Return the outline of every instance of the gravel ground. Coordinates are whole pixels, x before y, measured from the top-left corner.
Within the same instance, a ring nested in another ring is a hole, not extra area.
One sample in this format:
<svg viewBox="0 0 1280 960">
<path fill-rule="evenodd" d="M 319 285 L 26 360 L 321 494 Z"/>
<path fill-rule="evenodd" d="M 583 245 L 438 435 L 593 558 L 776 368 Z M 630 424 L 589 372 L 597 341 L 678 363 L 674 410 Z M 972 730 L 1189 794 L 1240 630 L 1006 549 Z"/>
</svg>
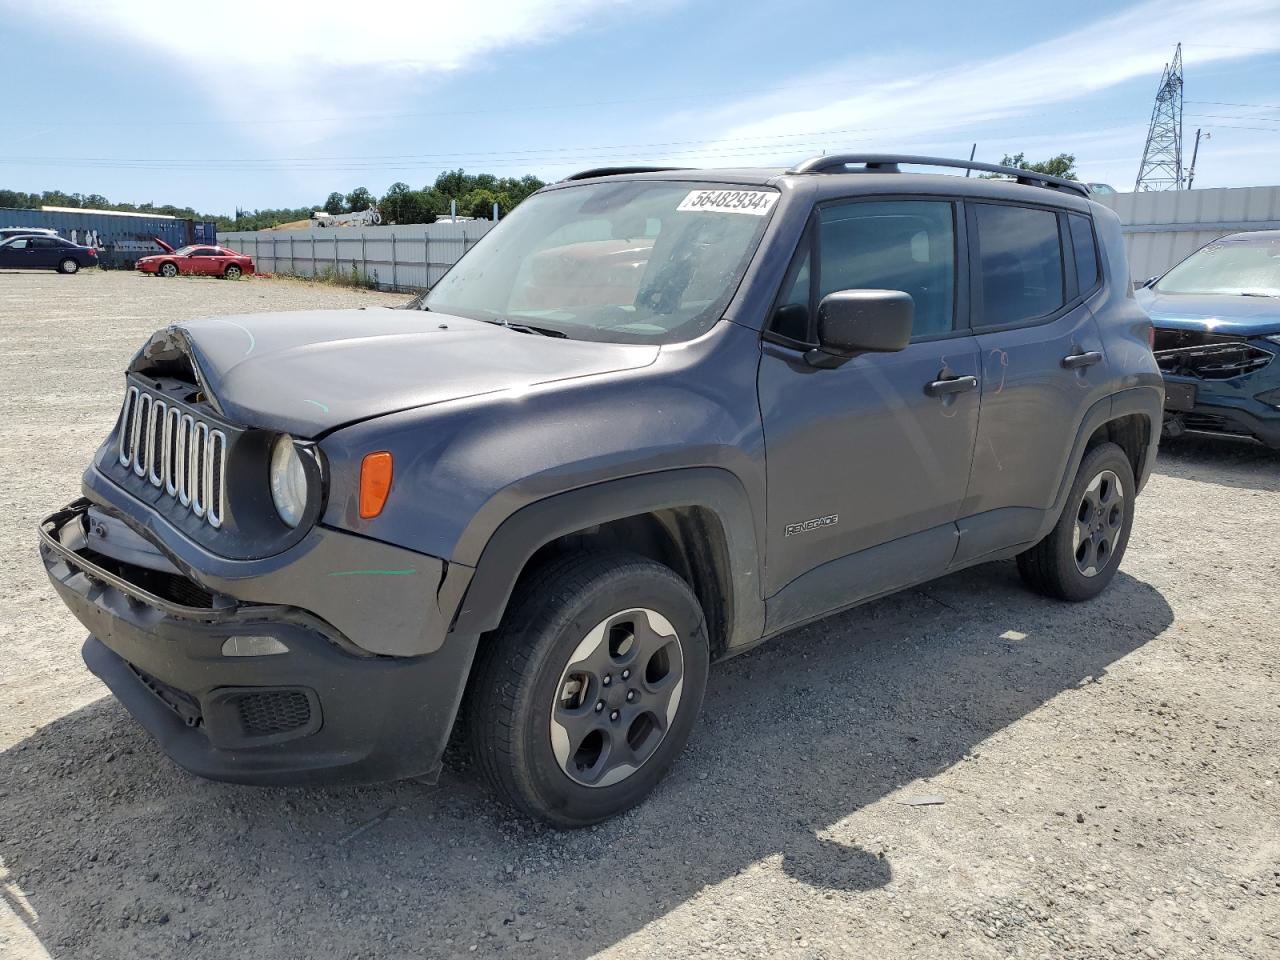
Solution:
<svg viewBox="0 0 1280 960">
<path fill-rule="evenodd" d="M 77 477 L 118 411 L 121 368 L 147 333 L 164 322 L 204 314 L 396 302 L 402 298 L 259 279 L 240 283 L 96 274 L 0 274 L 0 505 L 0 957 L 243 958 L 700 956 L 933 958 L 1280 957 L 1280 679 L 1276 665 L 1280 530 L 1280 454 L 1233 442 L 1193 438 L 1167 448 L 1144 495 L 1123 570 L 1102 599 L 1072 607 L 1024 592 L 1011 562 L 987 565 L 805 628 L 714 669 L 695 741 L 657 793 L 638 810 L 592 830 L 557 834 L 496 809 L 461 761 L 434 788 L 412 783 L 324 791 L 244 788 L 197 780 L 172 765 L 78 662 L 82 630 L 57 601 L 35 556 L 34 524 L 76 494 Z"/>
</svg>

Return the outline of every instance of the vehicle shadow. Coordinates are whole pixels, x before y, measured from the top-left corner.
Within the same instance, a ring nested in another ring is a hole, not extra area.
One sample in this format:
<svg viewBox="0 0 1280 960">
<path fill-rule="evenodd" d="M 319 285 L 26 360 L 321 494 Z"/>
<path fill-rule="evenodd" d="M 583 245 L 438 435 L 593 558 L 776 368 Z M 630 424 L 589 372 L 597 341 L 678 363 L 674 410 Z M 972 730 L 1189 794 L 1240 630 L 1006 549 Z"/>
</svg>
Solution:
<svg viewBox="0 0 1280 960">
<path fill-rule="evenodd" d="M 1175 440 L 1162 440 L 1154 470 L 1158 474 L 1245 489 L 1280 492 L 1280 452 L 1250 440 L 1189 433 Z"/>
<path fill-rule="evenodd" d="M 589 957 L 765 858 L 776 858 L 790 879 L 821 892 L 882 888 L 893 876 L 894 854 L 870 838 L 849 846 L 823 836 L 835 822 L 965 759 L 985 740 L 1064 691 L 1106 674 L 1108 666 L 1163 632 L 1173 613 L 1154 587 L 1121 573 L 1103 598 L 1077 606 L 1047 601 L 1022 590 L 1011 562 L 964 572 L 791 633 L 713 670 L 702 721 L 687 752 L 650 800 L 627 815 L 586 831 L 556 832 L 498 809 L 466 768 L 451 768 L 436 788 L 407 783 L 330 790 L 245 788 L 202 781 L 175 768 L 110 697 L 61 718 L 0 755 L 0 890 L 50 955 L 348 957 L 454 956 Z"/>
</svg>

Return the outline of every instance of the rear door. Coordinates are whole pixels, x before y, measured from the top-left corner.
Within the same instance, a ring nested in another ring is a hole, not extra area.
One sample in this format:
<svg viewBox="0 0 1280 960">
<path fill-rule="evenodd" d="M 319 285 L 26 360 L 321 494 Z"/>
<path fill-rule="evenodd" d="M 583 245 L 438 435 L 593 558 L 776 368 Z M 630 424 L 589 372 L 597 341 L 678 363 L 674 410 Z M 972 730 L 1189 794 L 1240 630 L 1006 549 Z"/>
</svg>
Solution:
<svg viewBox="0 0 1280 960">
<path fill-rule="evenodd" d="M 795 582 L 794 599 L 770 607 L 771 629 L 943 571 L 956 548 L 955 522 L 966 488 L 978 421 L 980 367 L 976 343 L 968 331 L 963 220 L 961 205 L 949 199 L 852 199 L 819 207 L 795 260 L 766 335 L 758 382 L 767 456 L 766 597 Z M 915 318 L 911 345 L 899 353 L 865 354 L 828 370 L 808 365 L 804 355 L 814 345 L 816 304 L 831 291 L 860 288 L 901 289 L 913 297 Z M 855 556 L 884 557 L 862 572 L 840 561 Z M 878 553 L 874 548 L 893 543 L 904 547 Z M 943 393 L 934 384 L 954 381 Z"/>
<path fill-rule="evenodd" d="M 65 256 L 72 252 L 61 240 L 47 237 L 32 238 L 33 256 L 36 267 L 55 268 Z"/>
<path fill-rule="evenodd" d="M 972 316 L 984 370 L 981 415 L 971 477 L 962 512 L 958 563 L 1032 539 L 1058 492 L 1078 430 L 1088 408 L 1107 393 L 1106 360 L 1099 331 L 1087 301 L 1101 286 L 1091 218 L 1051 207 L 995 202 L 966 203 L 971 261 Z"/>
</svg>

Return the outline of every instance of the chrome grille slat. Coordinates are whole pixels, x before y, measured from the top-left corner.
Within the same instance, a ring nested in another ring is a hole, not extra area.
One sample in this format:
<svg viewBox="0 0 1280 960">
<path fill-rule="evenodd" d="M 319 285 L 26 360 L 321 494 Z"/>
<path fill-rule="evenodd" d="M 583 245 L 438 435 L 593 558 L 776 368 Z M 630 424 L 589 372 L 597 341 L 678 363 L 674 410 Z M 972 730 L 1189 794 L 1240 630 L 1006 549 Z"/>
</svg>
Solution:
<svg viewBox="0 0 1280 960">
<path fill-rule="evenodd" d="M 222 431 L 214 429 L 209 433 L 207 481 L 209 485 L 207 501 L 208 505 L 206 516 L 209 523 L 216 528 L 221 526 L 223 518 L 223 506 L 225 490 L 226 436 Z"/>
<path fill-rule="evenodd" d="M 148 431 L 147 466 L 147 477 L 153 486 L 162 487 L 164 479 L 163 473 L 164 465 L 163 446 L 165 422 L 167 418 L 168 404 L 158 399 L 153 402 Z"/>
<path fill-rule="evenodd" d="M 188 487 L 193 512 L 198 517 L 204 517 L 207 505 L 207 447 L 209 431 L 208 425 L 201 421 L 196 421 L 190 436 L 191 450 L 190 454 L 191 472 Z"/>
<path fill-rule="evenodd" d="M 145 456 L 147 437 L 142 431 L 149 429 L 149 419 L 153 405 L 153 397 L 146 393 L 141 393 L 135 405 L 131 435 L 131 448 L 133 456 L 133 472 L 139 476 L 144 476 L 146 471 L 146 460 Z"/>
<path fill-rule="evenodd" d="M 120 416 L 117 457 L 121 466 L 160 490 L 214 528 L 221 527 L 225 518 L 225 500 L 228 438 L 224 431 L 182 410 L 179 406 L 136 386 L 129 385 Z"/>
<path fill-rule="evenodd" d="M 127 468 L 131 462 L 134 448 L 132 443 L 134 418 L 136 411 L 136 404 L 139 393 L 137 387 L 130 387 L 127 392 L 121 416 L 121 420 L 119 444 L 119 462 Z"/>
<path fill-rule="evenodd" d="M 179 461 L 178 433 L 182 419 L 182 412 L 176 407 L 170 407 L 167 412 L 163 446 L 165 490 L 168 495 L 176 497 L 178 489 L 178 476 L 177 465 Z"/>
</svg>

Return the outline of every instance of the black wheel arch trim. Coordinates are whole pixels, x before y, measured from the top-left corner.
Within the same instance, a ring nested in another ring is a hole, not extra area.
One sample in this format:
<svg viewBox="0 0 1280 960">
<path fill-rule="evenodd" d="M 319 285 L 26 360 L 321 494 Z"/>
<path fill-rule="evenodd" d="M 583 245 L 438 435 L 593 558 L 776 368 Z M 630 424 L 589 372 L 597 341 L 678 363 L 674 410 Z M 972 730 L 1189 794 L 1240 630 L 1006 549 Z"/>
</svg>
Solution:
<svg viewBox="0 0 1280 960">
<path fill-rule="evenodd" d="M 1108 423 L 1132 415 L 1144 416 L 1148 423 L 1148 438 L 1135 473 L 1137 492 L 1141 492 L 1152 469 L 1158 448 L 1163 411 L 1163 391 L 1161 386 L 1150 385 L 1129 388 L 1100 399 L 1087 411 L 1077 432 L 1070 458 L 1051 509 L 1045 513 L 1036 541 L 1048 534 L 1056 524 L 1088 447 L 1089 440 L 1098 429 Z"/>
<path fill-rule="evenodd" d="M 727 648 L 731 650 L 757 641 L 764 632 L 765 608 L 759 593 L 759 552 L 752 511 L 746 490 L 736 475 L 719 467 L 690 467 L 611 480 L 547 497 L 521 508 L 500 524 L 486 542 L 452 628 L 467 635 L 497 629 L 521 573 L 538 549 L 560 537 L 597 525 L 641 514 L 684 507 L 707 509 L 721 522 L 728 559 L 728 576 L 719 578 L 726 597 Z"/>
</svg>

